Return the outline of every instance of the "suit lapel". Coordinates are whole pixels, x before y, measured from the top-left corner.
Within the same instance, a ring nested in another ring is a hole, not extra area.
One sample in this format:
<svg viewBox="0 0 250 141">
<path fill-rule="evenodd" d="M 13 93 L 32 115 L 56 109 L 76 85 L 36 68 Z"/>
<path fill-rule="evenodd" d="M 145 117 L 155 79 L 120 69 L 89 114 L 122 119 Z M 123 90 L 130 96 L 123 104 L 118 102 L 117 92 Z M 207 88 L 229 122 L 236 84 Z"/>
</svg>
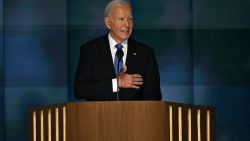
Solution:
<svg viewBox="0 0 250 141">
<path fill-rule="evenodd" d="M 130 69 L 135 67 L 133 66 L 137 63 L 134 62 L 138 59 L 137 56 L 137 50 L 135 46 L 136 45 L 132 43 L 134 42 L 130 40 L 128 40 L 128 48 L 126 62 L 127 71 L 128 73 L 132 70 Z"/>
<path fill-rule="evenodd" d="M 108 38 L 108 37 L 106 34 L 103 39 L 103 41 L 100 45 L 99 44 L 101 53 L 103 56 L 103 58 L 101 58 L 105 64 L 106 68 L 103 69 L 109 69 L 106 71 L 111 72 L 112 75 L 115 76 L 115 72 L 114 68 L 113 61 L 112 57 L 109 43 Z"/>
</svg>

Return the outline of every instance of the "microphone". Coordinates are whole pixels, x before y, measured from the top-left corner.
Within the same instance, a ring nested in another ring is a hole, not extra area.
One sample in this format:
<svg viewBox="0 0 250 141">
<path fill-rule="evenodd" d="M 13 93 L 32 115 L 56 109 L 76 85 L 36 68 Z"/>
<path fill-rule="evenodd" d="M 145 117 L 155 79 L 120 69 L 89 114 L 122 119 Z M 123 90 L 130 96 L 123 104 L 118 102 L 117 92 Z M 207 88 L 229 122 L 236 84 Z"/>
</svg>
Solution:
<svg viewBox="0 0 250 141">
<path fill-rule="evenodd" d="M 123 55 L 124 57 L 124 51 L 123 53 L 122 49 L 118 49 L 116 53 L 117 59 L 118 57 L 118 61 L 117 72 L 118 72 L 117 75 L 117 101 L 119 101 L 119 92 L 120 90 L 118 84 L 119 86 L 118 81 L 119 78 L 118 77 L 120 72 L 119 71 L 119 64 L 122 59 Z"/>
<path fill-rule="evenodd" d="M 116 55 L 118 59 L 118 70 L 119 68 L 119 63 L 124 55 L 124 51 L 123 53 L 122 49 L 118 49 L 116 53 Z"/>
</svg>

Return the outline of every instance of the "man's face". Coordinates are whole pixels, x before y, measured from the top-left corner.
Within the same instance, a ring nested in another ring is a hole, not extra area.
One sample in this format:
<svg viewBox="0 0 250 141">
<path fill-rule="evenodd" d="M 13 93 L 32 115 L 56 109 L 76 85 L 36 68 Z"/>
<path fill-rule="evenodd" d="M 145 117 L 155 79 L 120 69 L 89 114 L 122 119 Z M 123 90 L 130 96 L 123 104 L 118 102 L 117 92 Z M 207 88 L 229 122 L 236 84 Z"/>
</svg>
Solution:
<svg viewBox="0 0 250 141">
<path fill-rule="evenodd" d="M 106 27 L 110 30 L 110 34 L 114 40 L 118 43 L 122 43 L 123 42 L 129 38 L 132 32 L 133 24 L 133 19 L 131 7 L 128 5 L 124 5 L 118 4 L 120 5 L 114 5 L 112 8 L 108 17 L 105 17 L 105 23 Z"/>
</svg>

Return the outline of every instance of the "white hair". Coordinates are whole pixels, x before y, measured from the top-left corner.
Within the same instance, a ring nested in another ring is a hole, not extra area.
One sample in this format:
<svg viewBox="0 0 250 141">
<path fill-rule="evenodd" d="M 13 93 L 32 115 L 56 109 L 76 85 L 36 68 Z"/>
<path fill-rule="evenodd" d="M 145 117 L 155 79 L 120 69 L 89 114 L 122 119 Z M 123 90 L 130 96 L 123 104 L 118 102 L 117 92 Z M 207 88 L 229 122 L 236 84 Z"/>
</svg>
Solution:
<svg viewBox="0 0 250 141">
<path fill-rule="evenodd" d="M 125 4 L 123 5 L 129 5 L 131 7 L 130 3 L 128 1 L 124 0 L 113 0 L 107 4 L 104 11 L 104 17 L 105 17 L 109 16 L 111 10 L 114 5 L 116 5 L 123 4 L 121 5 Z"/>
</svg>

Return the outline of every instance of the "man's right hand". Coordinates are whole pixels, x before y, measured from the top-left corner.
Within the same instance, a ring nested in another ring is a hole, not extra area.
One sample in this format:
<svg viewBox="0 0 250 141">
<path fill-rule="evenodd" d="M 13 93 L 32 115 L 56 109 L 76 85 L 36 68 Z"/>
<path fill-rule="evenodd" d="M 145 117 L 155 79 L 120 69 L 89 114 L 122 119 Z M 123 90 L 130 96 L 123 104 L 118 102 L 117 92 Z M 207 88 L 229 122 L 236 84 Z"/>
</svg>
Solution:
<svg viewBox="0 0 250 141">
<path fill-rule="evenodd" d="M 143 84 L 143 80 L 141 75 L 139 74 L 128 74 L 126 73 L 126 69 L 124 69 L 120 74 L 118 77 L 118 84 L 119 88 L 130 88 L 139 89 L 142 84 Z"/>
</svg>

